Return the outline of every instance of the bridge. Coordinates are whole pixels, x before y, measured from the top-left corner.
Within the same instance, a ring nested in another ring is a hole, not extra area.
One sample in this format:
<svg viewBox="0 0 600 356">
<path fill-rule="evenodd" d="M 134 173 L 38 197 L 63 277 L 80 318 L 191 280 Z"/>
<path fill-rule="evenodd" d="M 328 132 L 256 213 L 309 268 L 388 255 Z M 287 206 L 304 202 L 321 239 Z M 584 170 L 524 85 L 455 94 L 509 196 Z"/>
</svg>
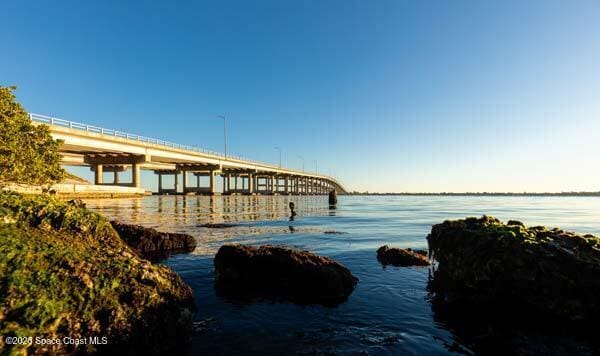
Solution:
<svg viewBox="0 0 600 356">
<path fill-rule="evenodd" d="M 345 188 L 335 178 L 313 172 L 300 171 L 236 156 L 228 155 L 192 146 L 178 144 L 166 141 L 37 114 L 30 114 L 30 118 L 34 124 L 43 124 L 49 126 L 52 137 L 62 141 L 59 150 L 62 156 L 61 163 L 65 165 L 89 166 L 94 173 L 94 184 L 141 188 L 141 170 L 152 170 L 158 178 L 158 194 L 185 194 L 214 195 L 216 191 L 215 177 L 220 177 L 222 181 L 222 194 L 275 195 L 279 194 L 310 195 L 321 195 L 333 190 L 339 193 L 346 193 Z M 119 173 L 131 168 L 131 182 L 120 182 Z M 163 184 L 163 178 L 166 174 L 174 176 L 174 185 L 166 188 Z M 113 172 L 112 182 L 104 182 L 104 172 Z M 182 188 L 178 187 L 178 177 L 182 174 Z M 201 181 L 209 181 L 202 186 Z"/>
</svg>

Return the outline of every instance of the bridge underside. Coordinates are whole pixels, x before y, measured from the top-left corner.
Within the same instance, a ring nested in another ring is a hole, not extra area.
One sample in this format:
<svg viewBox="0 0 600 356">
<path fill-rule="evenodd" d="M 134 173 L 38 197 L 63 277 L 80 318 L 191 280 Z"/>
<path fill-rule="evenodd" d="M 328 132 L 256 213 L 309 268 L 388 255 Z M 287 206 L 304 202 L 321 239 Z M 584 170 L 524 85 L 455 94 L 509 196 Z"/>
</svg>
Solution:
<svg viewBox="0 0 600 356">
<path fill-rule="evenodd" d="M 149 170 L 154 172 L 158 180 L 158 194 L 182 194 L 213 195 L 217 194 L 230 195 L 323 195 L 335 190 L 343 193 L 335 184 L 327 179 L 305 175 L 298 175 L 291 173 L 281 173 L 249 168 L 229 167 L 223 164 L 179 162 L 165 162 L 164 158 L 146 155 L 137 155 L 113 152 L 92 152 L 78 153 L 73 147 L 61 146 L 62 157 L 62 163 L 66 165 L 87 166 L 94 172 L 94 184 L 99 185 L 127 186 L 141 188 L 141 170 Z M 121 182 L 120 173 L 131 170 L 131 182 Z M 172 177 L 172 183 L 167 187 L 163 179 L 166 175 Z M 221 179 L 222 189 L 218 192 L 216 178 Z M 105 181 L 105 173 L 112 173 L 112 179 Z"/>
</svg>

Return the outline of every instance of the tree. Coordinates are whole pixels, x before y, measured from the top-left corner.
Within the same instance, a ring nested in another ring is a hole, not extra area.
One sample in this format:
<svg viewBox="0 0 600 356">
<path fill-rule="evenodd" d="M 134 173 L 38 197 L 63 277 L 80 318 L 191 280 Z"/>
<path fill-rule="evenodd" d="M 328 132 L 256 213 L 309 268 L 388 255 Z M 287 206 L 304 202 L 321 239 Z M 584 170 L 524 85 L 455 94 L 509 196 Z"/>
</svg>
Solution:
<svg viewBox="0 0 600 356">
<path fill-rule="evenodd" d="M 58 149 L 60 142 L 51 137 L 48 125 L 34 125 L 31 121 L 28 114 L 17 101 L 13 92 L 17 87 L 0 87 L 0 187 L 12 183 L 34 185 L 49 185 L 60 181 L 66 172 L 60 167 L 60 156 Z"/>
</svg>

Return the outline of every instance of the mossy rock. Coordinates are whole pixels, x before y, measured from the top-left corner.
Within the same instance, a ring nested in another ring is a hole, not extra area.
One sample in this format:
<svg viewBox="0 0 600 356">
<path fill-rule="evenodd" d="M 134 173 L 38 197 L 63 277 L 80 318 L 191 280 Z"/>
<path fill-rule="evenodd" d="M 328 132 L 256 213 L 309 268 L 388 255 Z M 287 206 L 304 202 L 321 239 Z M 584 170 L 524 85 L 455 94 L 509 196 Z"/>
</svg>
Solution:
<svg viewBox="0 0 600 356">
<path fill-rule="evenodd" d="M 12 193 L 0 193 L 0 336 L 12 336 L 54 338 L 87 338 L 95 336 L 107 336 L 108 345 L 26 345 L 16 346 L 0 343 L 0 353 L 59 353 L 108 351 L 114 348 L 122 352 L 128 348 L 156 353 L 167 352 L 181 346 L 190 333 L 193 304 L 192 290 L 175 273 L 165 266 L 153 264 L 137 256 L 119 237 L 105 218 L 88 210 L 45 196 L 24 196 Z"/>
<path fill-rule="evenodd" d="M 555 228 L 551 229 L 541 226 L 528 228 L 522 224 L 505 224 L 493 217 L 484 216 L 480 218 L 468 218 L 434 225 L 428 238 L 429 248 L 438 265 L 430 286 L 434 292 L 450 301 L 480 302 L 499 305 L 512 305 L 519 309 L 530 309 L 556 317 L 574 320 L 592 319 L 600 316 L 600 246 L 600 239 L 592 235 L 580 235 Z"/>
</svg>

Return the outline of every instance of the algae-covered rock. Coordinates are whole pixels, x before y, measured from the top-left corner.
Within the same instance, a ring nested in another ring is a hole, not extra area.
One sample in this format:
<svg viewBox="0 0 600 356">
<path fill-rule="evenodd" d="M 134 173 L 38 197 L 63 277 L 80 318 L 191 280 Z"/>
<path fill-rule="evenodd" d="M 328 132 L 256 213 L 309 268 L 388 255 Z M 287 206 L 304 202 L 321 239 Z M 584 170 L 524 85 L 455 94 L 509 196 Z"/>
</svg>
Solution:
<svg viewBox="0 0 600 356">
<path fill-rule="evenodd" d="M 302 303 L 337 304 L 345 300 L 352 292 L 358 280 L 346 267 L 329 258 L 316 255 L 309 252 L 296 250 L 284 247 L 267 245 L 258 247 L 239 245 L 224 245 L 219 250 L 214 260 L 216 276 L 216 287 L 221 294 L 226 295 L 247 297 L 248 296 L 276 297 Z"/>
<path fill-rule="evenodd" d="M 190 252 L 195 248 L 196 242 L 193 236 L 180 233 L 174 233 L 160 232 L 154 229 L 136 225 L 120 223 L 115 221 L 110 221 L 113 227 L 124 241 L 137 252 L 144 257 L 154 259 L 167 257 L 171 254 L 175 253 Z"/>
<path fill-rule="evenodd" d="M 429 266 L 430 262 L 426 256 L 426 252 L 421 250 L 415 251 L 409 248 L 408 249 L 390 248 L 386 245 L 384 245 L 377 250 L 377 260 L 384 265 L 405 266 Z"/>
<path fill-rule="evenodd" d="M 136 255 L 120 238 L 105 218 L 78 206 L 68 204 L 47 196 L 26 197 L 15 193 L 0 193 L 0 334 L 3 340 L 10 336 L 33 337 L 61 341 L 50 345 L 37 344 L 23 345 L 10 345 L 0 341 L 0 353 L 50 353 L 95 352 L 117 349 L 121 352 L 132 350 L 154 354 L 172 350 L 183 345 L 191 330 L 191 314 L 193 306 L 192 290 L 175 273 L 165 266 L 152 264 Z M 85 344 L 66 344 L 64 337 L 88 340 Z M 107 345 L 93 344 L 91 337 L 98 337 L 100 342 L 105 336 Z"/>
<path fill-rule="evenodd" d="M 528 228 L 520 224 L 504 224 L 496 218 L 484 216 L 480 218 L 470 218 L 434 225 L 428 239 L 430 251 L 439 264 L 431 284 L 432 291 L 450 301 L 472 301 L 502 305 L 513 305 L 517 308 L 534 310 L 551 316 L 577 320 L 597 318 L 600 313 L 600 239 L 591 235 L 584 236 L 558 229 L 549 229 L 539 226 Z"/>
</svg>

